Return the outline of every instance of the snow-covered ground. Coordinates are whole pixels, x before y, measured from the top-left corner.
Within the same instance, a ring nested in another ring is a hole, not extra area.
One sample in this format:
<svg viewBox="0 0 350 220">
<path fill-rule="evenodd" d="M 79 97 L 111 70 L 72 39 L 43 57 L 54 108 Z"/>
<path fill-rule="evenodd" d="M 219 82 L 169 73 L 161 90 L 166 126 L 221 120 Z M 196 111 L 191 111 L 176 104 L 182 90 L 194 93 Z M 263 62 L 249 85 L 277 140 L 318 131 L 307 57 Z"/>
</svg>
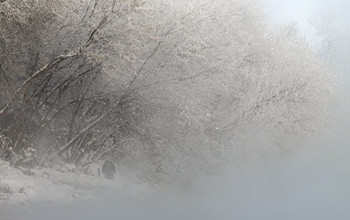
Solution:
<svg viewBox="0 0 350 220">
<path fill-rule="evenodd" d="M 0 161 L 0 205 L 12 206 L 30 206 L 31 204 L 48 202 L 63 203 L 71 203 L 89 200 L 95 198 L 98 191 L 105 190 L 115 190 L 122 189 L 124 190 L 134 186 L 133 190 L 137 193 L 137 189 L 144 191 L 146 191 L 146 185 L 143 189 L 138 183 L 137 187 L 128 181 L 118 176 L 113 180 L 106 179 L 101 176 L 86 175 L 76 171 L 73 166 L 65 166 L 50 168 L 39 168 L 35 169 L 15 168 L 9 165 L 9 163 L 4 161 Z"/>
</svg>

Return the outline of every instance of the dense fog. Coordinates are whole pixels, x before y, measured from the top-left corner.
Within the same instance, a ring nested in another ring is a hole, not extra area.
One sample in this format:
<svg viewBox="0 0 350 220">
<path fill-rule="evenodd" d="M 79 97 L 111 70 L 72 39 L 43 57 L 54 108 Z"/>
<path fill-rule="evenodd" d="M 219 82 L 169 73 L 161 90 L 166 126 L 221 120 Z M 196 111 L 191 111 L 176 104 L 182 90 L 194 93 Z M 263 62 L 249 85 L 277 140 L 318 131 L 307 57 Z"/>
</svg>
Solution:
<svg viewBox="0 0 350 220">
<path fill-rule="evenodd" d="M 67 204 L 45 203 L 29 204 L 20 208 L 9 206 L 4 220 L 79 220 L 100 220 L 118 219 L 137 220 L 141 219 L 160 220 L 196 220 L 233 220 L 299 220 L 304 219 L 313 220 L 345 220 L 350 218 L 350 161 L 350 142 L 349 138 L 350 124 L 350 81 L 348 60 L 350 60 L 350 31 L 346 29 L 350 22 L 350 18 L 347 13 L 350 9 L 350 3 L 345 0 L 321 0 L 293 1 L 265 0 L 265 11 L 274 22 L 296 22 L 301 34 L 305 36 L 316 52 L 329 66 L 329 70 L 336 74 L 336 85 L 334 89 L 334 97 L 331 103 L 329 118 L 330 122 L 325 129 L 321 129 L 317 134 L 306 138 L 290 151 L 279 153 L 267 151 L 262 145 L 268 146 L 271 134 L 262 134 L 253 141 L 247 144 L 248 149 L 262 151 L 258 156 L 247 153 L 241 153 L 248 156 L 227 168 L 205 177 L 201 175 L 194 180 L 190 184 L 167 188 L 160 191 L 154 190 L 142 190 L 128 186 L 126 190 L 107 191 L 101 188 L 96 199 L 79 203 Z"/>
<path fill-rule="evenodd" d="M 271 162 L 245 164 L 244 168 L 235 169 L 228 172 L 219 174 L 210 180 L 206 180 L 196 184 L 193 188 L 179 191 L 174 190 L 162 193 L 142 193 L 138 194 L 131 191 L 119 191 L 107 192 L 101 191 L 101 198 L 88 202 L 70 205 L 44 204 L 36 204 L 26 209 L 30 213 L 17 219 L 29 220 L 48 219 L 57 220 L 64 219 L 68 220 L 79 219 L 93 220 L 98 219 L 156 219 L 167 219 L 171 220 L 182 219 L 278 219 L 294 220 L 301 219 L 316 219 L 320 220 L 335 219 L 349 219 L 350 176 L 348 168 L 350 152 L 346 141 L 347 137 L 346 131 L 350 128 L 343 126 L 340 133 L 330 138 L 320 138 L 321 142 L 310 143 L 309 148 L 300 151 L 291 158 L 275 160 Z"/>
</svg>

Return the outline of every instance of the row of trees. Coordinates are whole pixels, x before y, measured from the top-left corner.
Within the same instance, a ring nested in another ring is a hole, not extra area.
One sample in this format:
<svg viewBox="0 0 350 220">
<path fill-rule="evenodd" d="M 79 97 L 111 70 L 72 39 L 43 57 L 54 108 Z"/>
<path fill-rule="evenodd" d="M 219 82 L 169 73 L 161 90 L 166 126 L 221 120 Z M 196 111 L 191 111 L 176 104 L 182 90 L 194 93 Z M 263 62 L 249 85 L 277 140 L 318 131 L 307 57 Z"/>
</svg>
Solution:
<svg viewBox="0 0 350 220">
<path fill-rule="evenodd" d="M 309 134 L 317 130 L 322 121 L 330 86 L 324 65 L 320 62 L 293 26 L 271 26 L 257 1 L 229 0 L 212 1 L 182 0 L 165 1 L 153 0 L 95 1 L 49 0 L 8 0 L 0 3 L 0 127 L 2 155 L 13 161 L 12 155 L 17 155 L 16 164 L 22 161 L 19 157 L 34 148 L 40 165 L 55 159 L 73 164 L 82 169 L 92 162 L 108 155 L 117 161 L 118 165 L 141 174 L 145 177 L 156 181 L 182 176 L 212 172 L 234 158 L 234 151 L 251 129 L 263 129 L 272 133 L 287 134 Z"/>
</svg>

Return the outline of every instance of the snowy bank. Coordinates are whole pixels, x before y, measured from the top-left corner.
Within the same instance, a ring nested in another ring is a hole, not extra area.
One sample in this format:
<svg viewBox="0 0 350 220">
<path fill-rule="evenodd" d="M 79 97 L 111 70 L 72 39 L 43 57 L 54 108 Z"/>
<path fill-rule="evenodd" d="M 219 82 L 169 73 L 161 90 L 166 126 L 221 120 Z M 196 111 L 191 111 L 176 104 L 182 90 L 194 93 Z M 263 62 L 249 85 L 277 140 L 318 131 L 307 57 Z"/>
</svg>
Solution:
<svg viewBox="0 0 350 220">
<path fill-rule="evenodd" d="M 17 204 L 29 205 L 33 203 L 51 202 L 62 203 L 70 203 L 92 199 L 92 198 L 96 197 L 98 191 L 105 190 L 109 190 L 128 189 L 132 184 L 128 181 L 127 183 L 122 177 L 117 177 L 111 181 L 98 175 L 85 175 L 75 170 L 73 166 L 63 166 L 51 168 L 38 168 L 34 169 L 14 168 L 8 162 L 0 161 L 0 204 L 5 205 L 19 205 Z"/>
</svg>

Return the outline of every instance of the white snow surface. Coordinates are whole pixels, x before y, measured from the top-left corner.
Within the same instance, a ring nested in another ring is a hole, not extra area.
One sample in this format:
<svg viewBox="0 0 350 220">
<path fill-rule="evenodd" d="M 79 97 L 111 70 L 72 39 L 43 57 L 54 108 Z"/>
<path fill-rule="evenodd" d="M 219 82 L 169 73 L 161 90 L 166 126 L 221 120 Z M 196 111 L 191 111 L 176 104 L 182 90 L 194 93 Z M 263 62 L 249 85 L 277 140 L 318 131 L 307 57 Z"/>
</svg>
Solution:
<svg viewBox="0 0 350 220">
<path fill-rule="evenodd" d="M 97 192 L 103 190 L 111 190 L 126 189 L 132 187 L 130 181 L 127 182 L 122 178 L 118 176 L 113 180 L 109 180 L 97 175 L 86 175 L 79 172 L 72 166 L 66 165 L 47 168 L 37 168 L 33 169 L 17 168 L 12 167 L 9 163 L 0 160 L 0 205 L 29 205 L 33 203 L 53 202 L 58 203 L 70 203 L 88 200 L 97 196 Z M 145 192 L 144 188 L 138 184 L 137 188 Z M 138 191 L 136 187 L 132 190 Z"/>
</svg>

